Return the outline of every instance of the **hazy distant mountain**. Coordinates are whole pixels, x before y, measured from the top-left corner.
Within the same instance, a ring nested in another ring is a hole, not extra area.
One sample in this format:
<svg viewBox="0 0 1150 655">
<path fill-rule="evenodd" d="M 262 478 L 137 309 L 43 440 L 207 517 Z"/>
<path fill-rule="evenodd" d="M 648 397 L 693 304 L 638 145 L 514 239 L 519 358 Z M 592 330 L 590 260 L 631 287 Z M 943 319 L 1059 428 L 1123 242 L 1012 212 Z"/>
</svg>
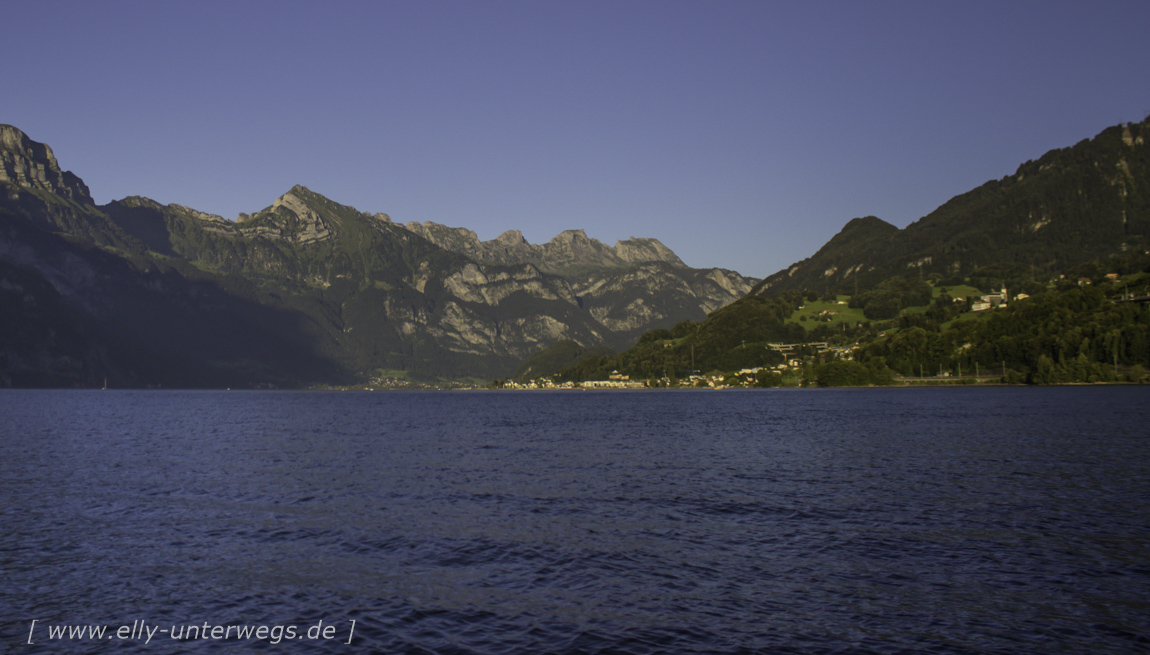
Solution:
<svg viewBox="0 0 1150 655">
<path fill-rule="evenodd" d="M 468 231 L 429 224 L 396 225 L 384 214 L 365 214 L 296 185 L 263 210 L 231 220 L 134 196 L 96 207 L 79 177 L 61 170 L 50 149 L 10 126 L 0 126 L 0 275 L 0 384 L 89 384 L 108 375 L 127 385 L 237 386 L 259 384 L 296 385 L 408 373 L 419 377 L 508 376 L 529 354 L 562 338 L 590 347 L 625 348 L 642 331 L 695 319 L 744 295 L 755 281 L 729 271 L 691 269 L 654 239 L 630 239 L 610 248 L 578 231 L 565 232 L 543 246 L 532 246 L 512 232 L 485 244 Z"/>
<path fill-rule="evenodd" d="M 854 219 L 814 255 L 764 279 L 754 292 L 768 294 L 788 289 L 848 292 L 868 288 L 894 275 L 959 277 L 985 266 L 1008 266 L 1041 272 L 1057 270 L 1133 248 L 1147 248 L 1150 229 L 1150 122 L 1114 126 L 1074 146 L 1050 151 L 1037 160 L 1023 163 L 1014 174 L 990 182 L 950 200 L 927 216 L 901 230 L 874 217 Z"/>
</svg>

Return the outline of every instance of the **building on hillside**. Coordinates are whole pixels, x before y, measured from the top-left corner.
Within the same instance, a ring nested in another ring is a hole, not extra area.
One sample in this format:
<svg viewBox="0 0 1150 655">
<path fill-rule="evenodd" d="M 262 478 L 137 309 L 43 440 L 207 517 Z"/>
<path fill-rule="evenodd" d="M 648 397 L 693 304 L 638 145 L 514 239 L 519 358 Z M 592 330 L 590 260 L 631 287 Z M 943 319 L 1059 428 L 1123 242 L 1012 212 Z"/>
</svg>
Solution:
<svg viewBox="0 0 1150 655">
<path fill-rule="evenodd" d="M 1006 307 L 1008 295 L 1007 289 L 1004 285 L 1000 292 L 990 294 L 982 295 L 980 300 L 972 302 L 971 310 L 975 312 L 984 311 L 993 307 Z"/>
</svg>

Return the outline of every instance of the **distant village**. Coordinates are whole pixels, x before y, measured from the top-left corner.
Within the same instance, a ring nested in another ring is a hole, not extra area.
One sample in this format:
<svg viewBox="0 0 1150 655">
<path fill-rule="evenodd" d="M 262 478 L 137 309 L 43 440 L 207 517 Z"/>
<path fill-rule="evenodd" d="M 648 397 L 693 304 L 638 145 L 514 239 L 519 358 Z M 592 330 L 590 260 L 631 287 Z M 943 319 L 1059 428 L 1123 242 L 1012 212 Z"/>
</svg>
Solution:
<svg viewBox="0 0 1150 655">
<path fill-rule="evenodd" d="M 850 359 L 855 348 L 833 346 L 825 342 L 782 344 L 773 342 L 767 346 L 785 356 L 785 362 L 772 367 L 745 368 L 733 373 L 712 372 L 705 374 L 696 371 L 678 378 L 665 377 L 642 380 L 632 380 L 629 376 L 613 371 L 606 380 L 588 380 L 580 382 L 556 382 L 548 377 L 522 382 L 504 381 L 495 388 L 520 390 L 573 389 L 641 389 L 679 387 L 709 388 L 718 389 L 748 387 L 756 386 L 757 376 L 764 371 L 780 374 L 798 372 L 804 365 L 804 358 L 798 354 L 798 349 L 803 348 L 814 351 L 818 360 L 835 358 Z"/>
</svg>

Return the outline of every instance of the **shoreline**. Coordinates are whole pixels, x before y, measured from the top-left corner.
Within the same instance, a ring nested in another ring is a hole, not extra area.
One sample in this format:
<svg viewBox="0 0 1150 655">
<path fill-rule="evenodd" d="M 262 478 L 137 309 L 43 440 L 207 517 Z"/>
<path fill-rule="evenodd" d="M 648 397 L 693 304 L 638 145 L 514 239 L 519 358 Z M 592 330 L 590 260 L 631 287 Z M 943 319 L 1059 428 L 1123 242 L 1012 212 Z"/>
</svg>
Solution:
<svg viewBox="0 0 1150 655">
<path fill-rule="evenodd" d="M 783 385 L 774 387 L 732 386 L 709 387 L 683 386 L 626 388 L 592 387 L 498 388 L 484 387 L 391 387 L 387 388 L 339 387 L 259 388 L 180 387 L 176 388 L 122 387 L 111 388 L 91 387 L 0 387 L 0 393 L 7 391 L 111 391 L 190 392 L 359 392 L 383 393 L 394 392 L 611 392 L 718 391 L 852 389 L 903 389 L 933 387 L 938 388 L 1010 387 L 1015 388 L 1092 387 L 1119 386 L 1150 386 L 1147 382 L 1116 381 L 1110 382 L 1074 382 L 1051 384 L 1014 384 L 996 381 L 965 383 L 957 380 L 945 382 L 928 380 L 923 382 L 906 382 L 889 385 L 861 385 L 819 386 Z"/>
</svg>

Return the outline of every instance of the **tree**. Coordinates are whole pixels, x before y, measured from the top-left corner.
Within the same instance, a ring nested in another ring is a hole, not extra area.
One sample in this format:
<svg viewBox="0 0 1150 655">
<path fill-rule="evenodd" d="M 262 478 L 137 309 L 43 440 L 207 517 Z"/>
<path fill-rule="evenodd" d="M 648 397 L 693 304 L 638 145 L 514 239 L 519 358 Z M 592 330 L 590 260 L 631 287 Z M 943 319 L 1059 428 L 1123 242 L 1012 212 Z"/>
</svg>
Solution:
<svg viewBox="0 0 1150 655">
<path fill-rule="evenodd" d="M 863 386 L 872 384 L 871 371 L 864 365 L 855 361 L 843 360 L 837 360 L 814 366 L 814 373 L 819 387 L 830 386 Z"/>
<path fill-rule="evenodd" d="M 1053 360 L 1044 353 L 1038 359 L 1036 370 L 1032 374 L 1031 381 L 1035 384 L 1053 384 L 1058 381 L 1056 369 Z"/>
<path fill-rule="evenodd" d="M 760 371 L 756 374 L 755 381 L 755 386 L 760 387 L 777 387 L 782 385 L 782 376 L 778 374 L 765 369 Z"/>
</svg>

